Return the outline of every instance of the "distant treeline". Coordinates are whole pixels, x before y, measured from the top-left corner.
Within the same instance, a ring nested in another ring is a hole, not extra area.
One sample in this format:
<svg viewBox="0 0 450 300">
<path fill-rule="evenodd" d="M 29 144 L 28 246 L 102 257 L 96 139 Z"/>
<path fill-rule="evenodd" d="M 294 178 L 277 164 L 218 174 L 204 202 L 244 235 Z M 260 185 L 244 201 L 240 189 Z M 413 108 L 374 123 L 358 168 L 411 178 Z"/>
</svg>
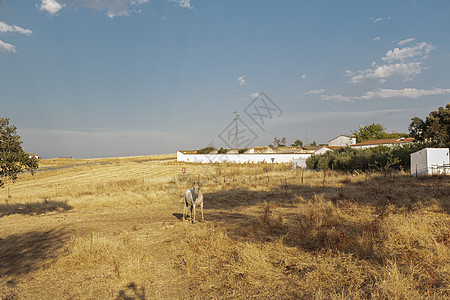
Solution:
<svg viewBox="0 0 450 300">
<path fill-rule="evenodd" d="M 320 169 L 325 170 L 329 169 L 349 171 L 365 171 L 369 170 L 387 172 L 391 170 L 407 170 L 410 166 L 410 154 L 420 150 L 425 146 L 415 143 L 402 146 L 389 147 L 385 146 L 380 146 L 372 148 L 362 149 L 354 149 L 349 147 L 337 149 L 333 151 L 329 151 L 318 155 L 313 155 L 307 159 L 306 164 L 308 169 Z"/>
</svg>

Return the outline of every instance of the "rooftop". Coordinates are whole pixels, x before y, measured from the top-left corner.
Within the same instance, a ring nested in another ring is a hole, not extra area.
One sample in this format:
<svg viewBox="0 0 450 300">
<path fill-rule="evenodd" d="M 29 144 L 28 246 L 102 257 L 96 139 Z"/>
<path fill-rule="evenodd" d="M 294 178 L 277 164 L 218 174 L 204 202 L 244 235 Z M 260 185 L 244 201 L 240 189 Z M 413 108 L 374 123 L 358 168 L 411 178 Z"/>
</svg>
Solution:
<svg viewBox="0 0 450 300">
<path fill-rule="evenodd" d="M 384 139 L 370 140 L 355 144 L 349 146 L 351 146 L 352 147 L 359 146 L 378 145 L 389 144 L 393 144 L 412 143 L 414 140 L 414 138 L 410 137 L 412 138 L 396 138 Z"/>
<path fill-rule="evenodd" d="M 254 147 L 247 150 L 244 154 L 268 154 L 272 153 L 279 154 L 313 154 L 316 150 L 320 149 L 325 146 L 305 146 L 303 147 Z M 197 150 L 179 150 L 184 154 L 197 154 Z M 238 154 L 238 151 L 243 149 L 230 149 L 227 154 Z M 216 149 L 208 154 L 218 154 Z"/>
</svg>

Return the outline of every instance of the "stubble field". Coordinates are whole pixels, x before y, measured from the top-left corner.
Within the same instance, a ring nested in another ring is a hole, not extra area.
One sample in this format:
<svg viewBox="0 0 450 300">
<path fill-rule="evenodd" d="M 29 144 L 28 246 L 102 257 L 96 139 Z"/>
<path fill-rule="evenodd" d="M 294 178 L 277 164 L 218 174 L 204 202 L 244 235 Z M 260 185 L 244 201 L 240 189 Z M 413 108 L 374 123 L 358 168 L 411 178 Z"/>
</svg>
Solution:
<svg viewBox="0 0 450 300">
<path fill-rule="evenodd" d="M 16 183 L 8 182 L 0 192 L 0 299 L 240 299 L 244 298 L 313 299 L 441 299 L 450 298 L 450 177 L 413 178 L 405 174 L 351 174 L 332 172 L 294 171 L 283 165 L 241 165 L 219 164 L 206 165 L 177 163 L 174 155 L 155 156 L 89 160 L 43 160 L 40 165 L 43 170 L 33 175 L 24 173 Z M 204 198 L 205 222 L 182 222 L 182 195 L 197 179 L 201 182 Z M 180 172 L 186 166 L 186 175 Z"/>
</svg>

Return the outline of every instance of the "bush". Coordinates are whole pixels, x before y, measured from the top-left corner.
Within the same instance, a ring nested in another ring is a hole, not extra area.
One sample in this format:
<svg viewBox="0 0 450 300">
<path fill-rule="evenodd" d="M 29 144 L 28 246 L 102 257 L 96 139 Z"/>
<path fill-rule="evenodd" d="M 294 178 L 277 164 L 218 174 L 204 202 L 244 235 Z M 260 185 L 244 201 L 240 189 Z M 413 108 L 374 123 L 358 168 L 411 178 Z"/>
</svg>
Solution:
<svg viewBox="0 0 450 300">
<path fill-rule="evenodd" d="M 215 148 L 210 146 L 211 147 L 206 147 L 201 149 L 197 151 L 197 154 L 208 154 L 215 150 Z"/>
<path fill-rule="evenodd" d="M 222 146 L 218 151 L 219 154 L 226 154 L 228 151 L 228 149 L 224 149 Z"/>
<path fill-rule="evenodd" d="M 410 168 L 410 154 L 415 152 L 423 148 L 423 146 L 416 144 L 410 144 L 410 145 L 390 147 L 382 146 L 364 149 L 342 148 L 333 151 L 329 151 L 323 154 L 313 155 L 307 159 L 306 164 L 308 169 L 320 169 L 324 170 L 331 169 L 349 171 L 362 171 L 373 170 L 377 171 L 388 172 L 391 170 L 404 170 Z"/>
</svg>

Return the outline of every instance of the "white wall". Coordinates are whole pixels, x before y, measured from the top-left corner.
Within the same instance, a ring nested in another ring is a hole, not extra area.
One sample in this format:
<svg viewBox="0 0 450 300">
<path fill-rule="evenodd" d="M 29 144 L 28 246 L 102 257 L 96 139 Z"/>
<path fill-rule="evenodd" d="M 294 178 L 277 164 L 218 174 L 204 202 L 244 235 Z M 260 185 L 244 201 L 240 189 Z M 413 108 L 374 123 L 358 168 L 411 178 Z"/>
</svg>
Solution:
<svg viewBox="0 0 450 300">
<path fill-rule="evenodd" d="M 306 162 L 307 158 L 301 158 L 297 159 L 294 159 L 292 162 L 292 168 L 295 169 L 299 168 L 306 169 L 307 167 Z"/>
<path fill-rule="evenodd" d="M 450 174 L 449 148 L 427 148 L 411 154 L 411 175 L 415 175 L 420 176 L 424 175 L 439 174 L 445 173 Z M 447 165 L 447 167 L 444 166 Z"/>
<path fill-rule="evenodd" d="M 312 154 L 245 154 L 185 154 L 179 151 L 177 153 L 177 161 L 185 162 L 208 163 L 218 163 L 222 162 L 239 163 L 284 163 L 291 162 L 295 159 L 302 159 L 306 160 Z"/>
<path fill-rule="evenodd" d="M 423 149 L 423 150 L 418 151 L 410 155 L 411 165 L 411 175 L 416 176 L 420 176 L 427 175 L 428 171 L 427 166 L 427 149 Z"/>
<path fill-rule="evenodd" d="M 330 146 L 337 146 L 344 147 L 350 145 L 352 145 L 356 143 L 356 139 L 355 137 L 351 138 L 344 136 L 339 136 L 332 140 L 327 144 Z"/>
</svg>

